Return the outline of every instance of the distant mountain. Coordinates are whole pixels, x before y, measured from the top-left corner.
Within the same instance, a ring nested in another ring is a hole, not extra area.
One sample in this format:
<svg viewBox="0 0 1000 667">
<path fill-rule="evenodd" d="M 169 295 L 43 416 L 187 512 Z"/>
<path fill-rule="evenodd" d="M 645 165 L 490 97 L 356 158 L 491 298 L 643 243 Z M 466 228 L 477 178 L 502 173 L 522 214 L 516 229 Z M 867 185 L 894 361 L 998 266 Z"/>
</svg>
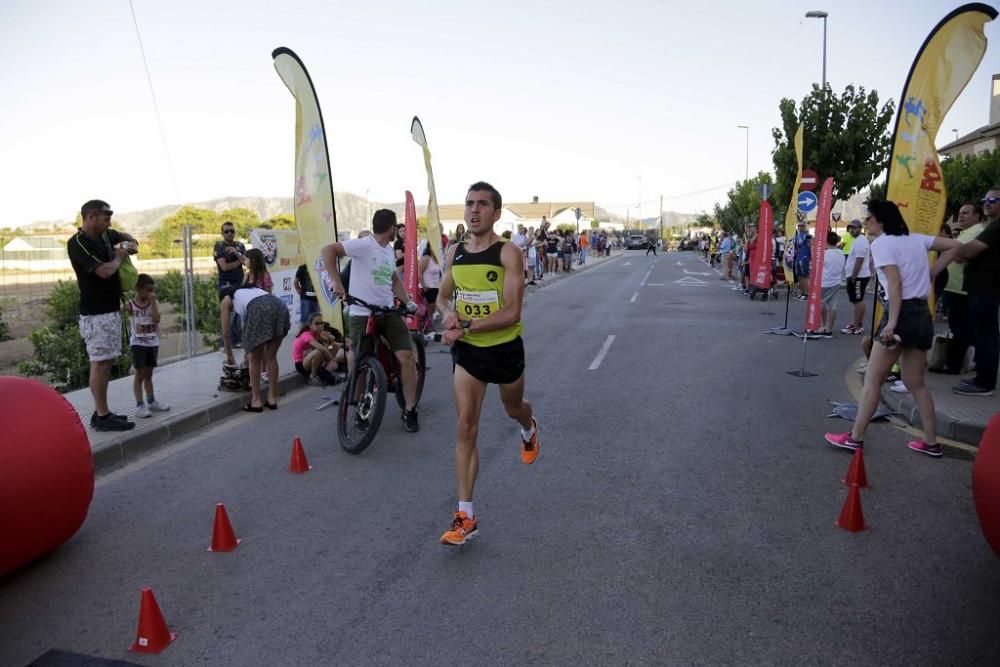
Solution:
<svg viewBox="0 0 1000 667">
<path fill-rule="evenodd" d="M 146 238 L 159 226 L 163 219 L 173 214 L 185 205 L 214 211 L 220 213 L 230 209 L 243 208 L 255 210 L 262 221 L 280 214 L 292 215 L 293 211 L 292 198 L 270 197 L 242 197 L 230 196 L 199 202 L 166 205 L 137 211 L 115 213 L 114 226 L 139 238 Z M 400 202 L 389 203 L 370 201 L 366 202 L 365 198 L 349 192 L 335 192 L 335 199 L 338 231 L 358 231 L 369 228 L 372 213 L 379 208 L 387 208 L 395 211 L 401 222 L 404 216 L 404 204 Z M 47 232 L 55 228 L 65 232 L 73 232 L 74 220 L 55 221 L 40 221 L 21 226 L 18 231 L 30 233 Z M 668 227 L 694 221 L 695 214 L 664 211 L 664 226 Z M 599 220 L 621 223 L 626 223 L 626 217 L 610 213 L 598 206 L 595 211 Z M 655 227 L 658 222 L 658 217 L 645 219 L 648 227 Z M 426 214 L 426 206 L 417 206 L 417 216 Z"/>
<path fill-rule="evenodd" d="M 115 213 L 114 224 L 118 228 L 140 238 L 146 238 L 167 217 L 173 214 L 185 205 L 214 211 L 220 213 L 230 209 L 243 208 L 255 210 L 262 221 L 280 214 L 292 215 L 293 211 L 292 198 L 240 197 L 223 197 L 206 201 L 167 205 L 136 211 Z M 379 208 L 393 209 L 401 219 L 404 211 L 403 203 L 386 204 L 372 201 L 366 202 L 364 198 L 349 192 L 336 192 L 335 197 L 338 229 L 356 231 L 369 227 L 370 213 Z M 40 221 L 21 226 L 19 230 L 30 232 L 48 231 L 55 227 L 65 231 L 73 231 L 74 220 L 55 221 Z M 423 213 L 418 206 L 418 215 Z"/>
</svg>

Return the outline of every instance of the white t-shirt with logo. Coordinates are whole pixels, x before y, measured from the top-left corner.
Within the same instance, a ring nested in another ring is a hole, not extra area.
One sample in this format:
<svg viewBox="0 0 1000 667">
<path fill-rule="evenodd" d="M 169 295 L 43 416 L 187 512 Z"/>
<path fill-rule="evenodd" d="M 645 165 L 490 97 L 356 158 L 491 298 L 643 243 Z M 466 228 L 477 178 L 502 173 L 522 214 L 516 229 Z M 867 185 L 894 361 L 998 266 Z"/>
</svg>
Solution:
<svg viewBox="0 0 1000 667">
<path fill-rule="evenodd" d="M 927 255 L 934 241 L 934 236 L 910 233 L 912 234 L 895 236 L 884 234 L 875 239 L 871 244 L 871 253 L 879 280 L 884 289 L 888 301 L 888 281 L 883 270 L 885 266 L 894 265 L 898 268 L 902 285 L 901 299 L 926 298 L 931 291 L 930 268 Z"/>
<path fill-rule="evenodd" d="M 389 308 L 393 306 L 392 280 L 395 270 L 395 255 L 391 244 L 382 247 L 372 235 L 359 239 L 353 239 L 342 242 L 346 255 L 351 258 L 350 269 L 350 294 L 371 304 Z M 349 308 L 349 315 L 354 316 L 366 316 L 370 314 L 369 309 L 353 303 Z"/>
<path fill-rule="evenodd" d="M 827 248 L 824 253 L 824 260 L 821 281 L 822 288 L 839 287 L 844 277 L 845 261 L 845 256 L 840 248 Z"/>
<path fill-rule="evenodd" d="M 858 278 L 870 278 L 871 274 L 869 259 L 870 251 L 870 244 L 863 233 L 857 236 L 854 240 L 847 258 L 846 265 L 846 274 L 849 278 L 853 273 L 855 261 L 860 258 L 863 260 L 862 265 L 857 275 Z"/>
</svg>

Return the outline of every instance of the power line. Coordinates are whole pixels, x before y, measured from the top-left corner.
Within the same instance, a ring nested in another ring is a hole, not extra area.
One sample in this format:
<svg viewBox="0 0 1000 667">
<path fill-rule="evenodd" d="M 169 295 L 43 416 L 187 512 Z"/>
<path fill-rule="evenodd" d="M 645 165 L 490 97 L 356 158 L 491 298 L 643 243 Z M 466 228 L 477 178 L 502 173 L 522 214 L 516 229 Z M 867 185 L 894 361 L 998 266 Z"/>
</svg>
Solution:
<svg viewBox="0 0 1000 667">
<path fill-rule="evenodd" d="M 163 125 L 147 60 L 145 55 L 143 43 L 136 16 L 132 0 L 128 0 L 142 60 L 151 96 L 155 115 L 167 163 L 168 169 L 173 187 L 175 200 L 179 198 L 177 183 L 167 142 L 165 136 Z"/>
</svg>

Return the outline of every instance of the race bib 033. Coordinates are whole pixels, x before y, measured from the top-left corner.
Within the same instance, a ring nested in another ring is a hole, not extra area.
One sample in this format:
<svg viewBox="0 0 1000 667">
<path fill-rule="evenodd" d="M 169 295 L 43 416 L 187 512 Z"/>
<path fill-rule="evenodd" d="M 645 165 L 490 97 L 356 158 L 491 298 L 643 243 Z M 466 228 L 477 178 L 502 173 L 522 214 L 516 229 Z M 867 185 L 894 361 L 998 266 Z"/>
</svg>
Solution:
<svg viewBox="0 0 1000 667">
<path fill-rule="evenodd" d="M 497 290 L 483 291 L 456 290 L 456 309 L 461 319 L 480 319 L 498 311 L 500 307 L 499 302 L 499 296 Z"/>
</svg>

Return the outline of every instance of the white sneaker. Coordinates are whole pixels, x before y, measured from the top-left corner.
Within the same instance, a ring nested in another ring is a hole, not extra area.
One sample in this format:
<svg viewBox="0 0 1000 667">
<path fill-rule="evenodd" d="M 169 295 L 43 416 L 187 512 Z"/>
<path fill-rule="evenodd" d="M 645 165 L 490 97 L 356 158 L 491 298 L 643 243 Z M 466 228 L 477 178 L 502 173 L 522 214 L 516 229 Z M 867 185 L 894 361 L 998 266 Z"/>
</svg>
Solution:
<svg viewBox="0 0 1000 667">
<path fill-rule="evenodd" d="M 859 374 L 863 374 L 866 372 L 868 364 L 867 362 L 863 362 L 858 365 L 856 369 Z"/>
<path fill-rule="evenodd" d="M 148 418 L 152 416 L 152 414 L 148 406 L 144 405 L 140 406 L 137 406 L 135 416 L 141 418 Z"/>
<path fill-rule="evenodd" d="M 908 393 L 908 390 L 902 380 L 894 382 L 890 388 L 890 390 L 896 393 Z"/>
<path fill-rule="evenodd" d="M 161 402 L 155 399 L 152 403 L 148 404 L 148 409 L 153 412 L 165 412 L 170 410 L 170 406 Z"/>
</svg>

